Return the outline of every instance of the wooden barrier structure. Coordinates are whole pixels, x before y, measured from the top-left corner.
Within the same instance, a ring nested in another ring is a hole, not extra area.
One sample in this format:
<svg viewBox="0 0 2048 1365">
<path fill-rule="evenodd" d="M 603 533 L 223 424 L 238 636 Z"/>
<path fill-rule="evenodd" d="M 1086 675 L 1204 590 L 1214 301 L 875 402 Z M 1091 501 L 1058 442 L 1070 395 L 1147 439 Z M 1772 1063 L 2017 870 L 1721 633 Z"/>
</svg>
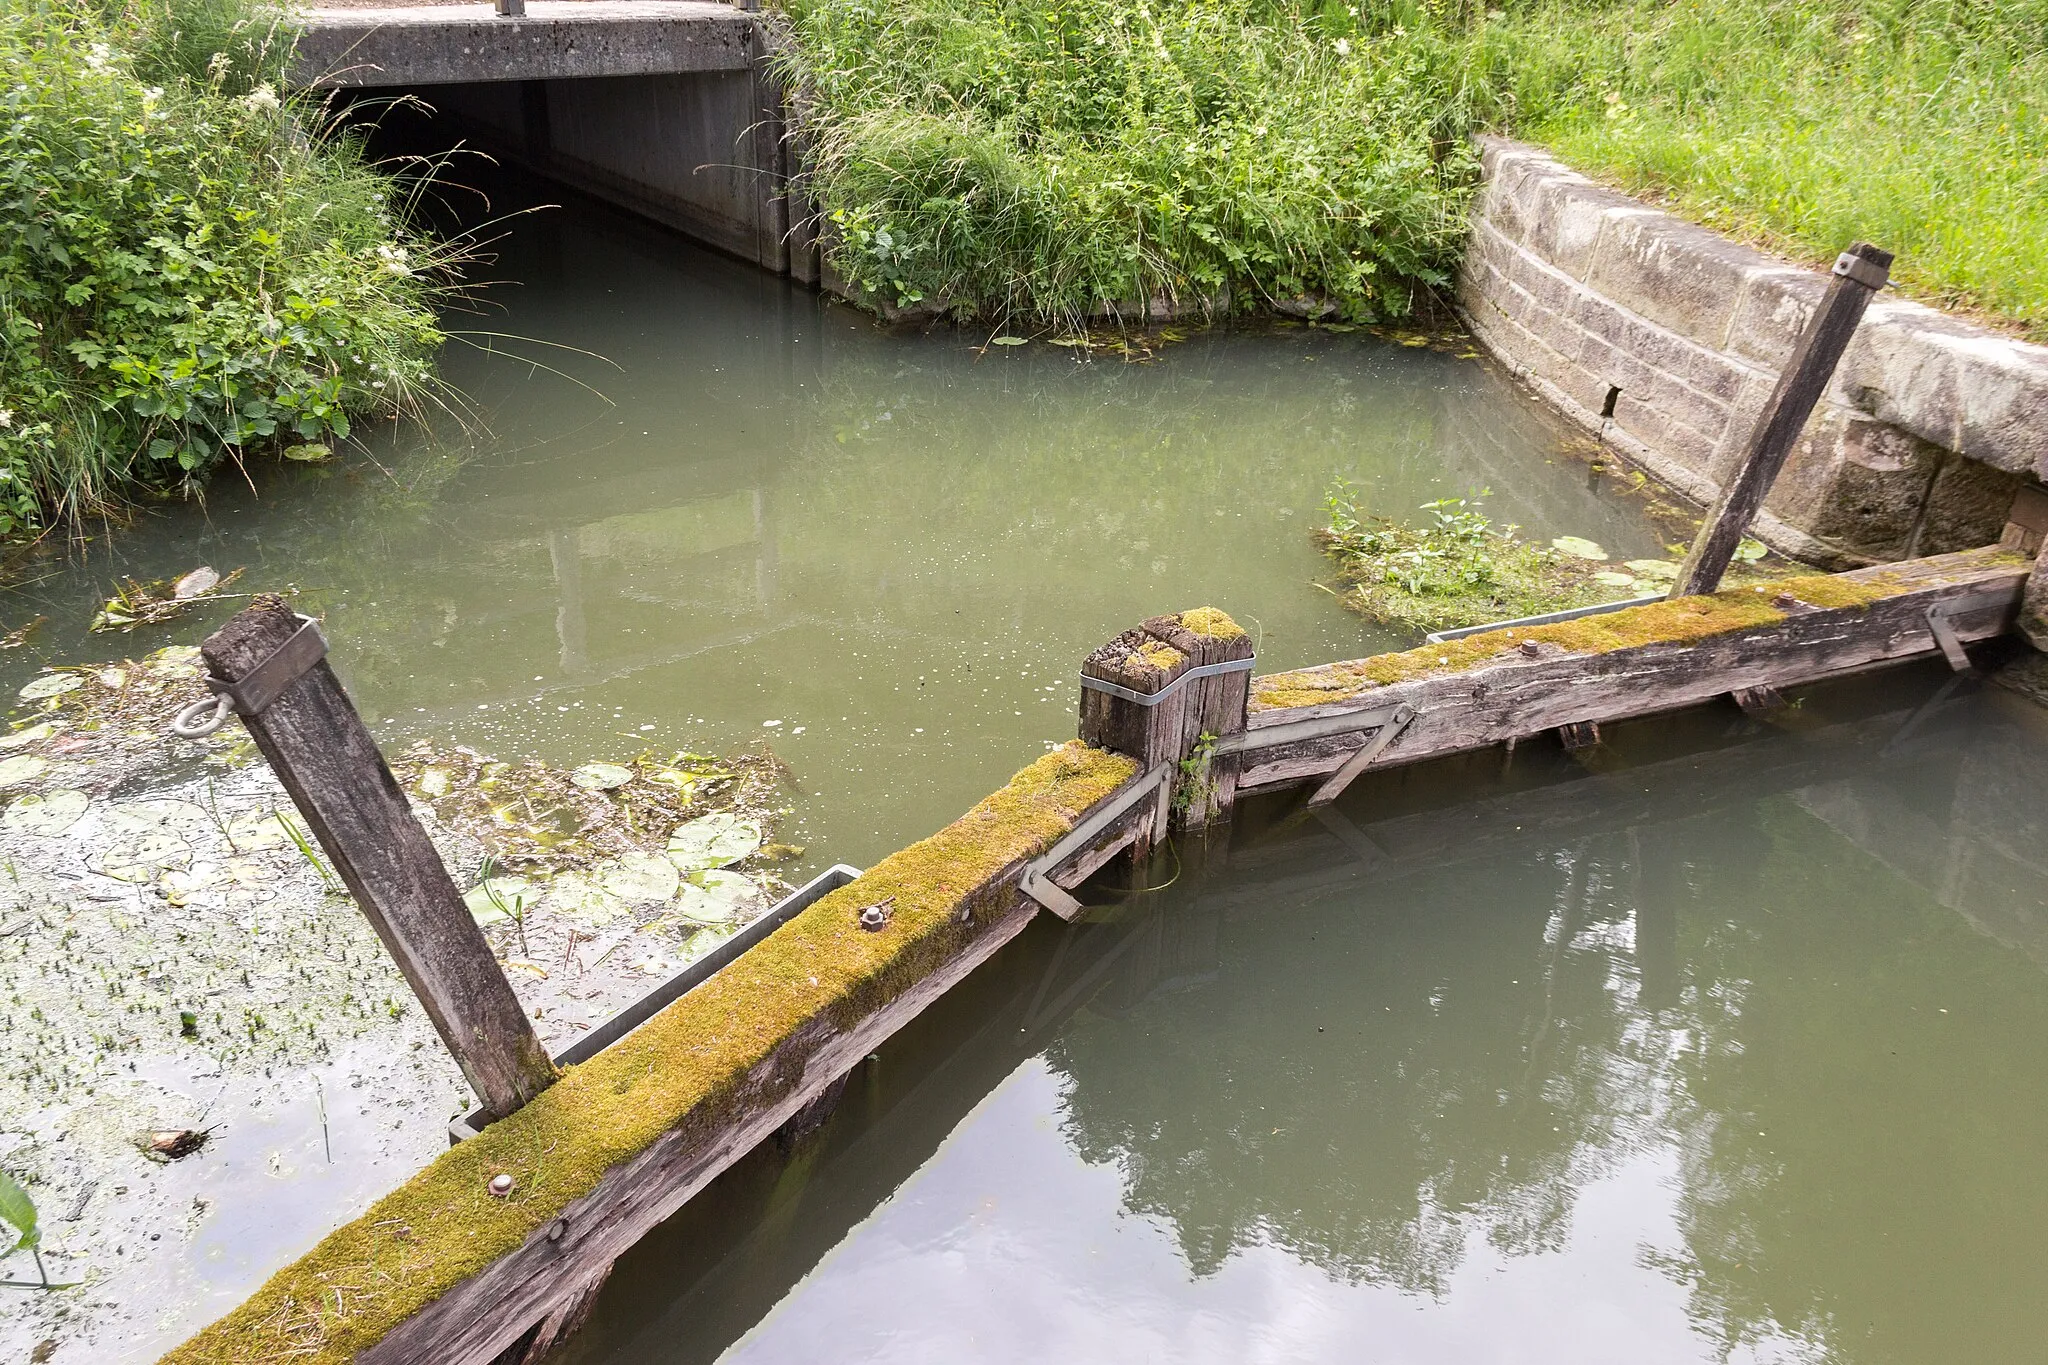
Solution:
<svg viewBox="0 0 2048 1365">
<path fill-rule="evenodd" d="M 942 833 L 887 859 L 809 908 L 637 1030 L 445 1155 L 167 1359 L 189 1365 L 279 1359 L 470 1365 L 535 1361 L 586 1312 L 615 1259 L 759 1141 L 832 1093 L 852 1066 L 1021 931 L 1042 905 L 1070 917 L 1084 910 L 1072 890 L 1116 854 L 1227 819 L 1242 796 L 1302 788 L 1312 809 L 1330 801 L 1361 773 L 1555 734 L 1937 655 L 1968 666 L 1965 645 L 2012 631 L 2033 566 L 2017 548 L 1991 548 L 1833 575 L 1814 575 L 1539 626 L 1510 626 L 1411 651 L 1253 678 L 1250 640 L 1220 610 L 1156 617 L 1108 642 L 1085 662 L 1078 742 L 1052 752 Z M 323 838 L 347 839 L 335 797 L 287 776 L 294 798 L 328 812 Z M 278 737 L 282 712 L 271 711 L 265 752 L 282 771 L 307 759 Z M 412 906 L 385 905 L 388 920 L 448 903 L 430 886 Z M 389 779 L 373 750 L 354 753 L 376 786 Z M 206 656 L 218 669 L 238 658 L 215 637 Z M 427 940 L 387 938 L 396 956 Z M 334 684 L 320 664 L 309 694 Z M 365 873 L 359 897 L 384 895 Z M 486 1188 L 507 1176 L 509 1198 Z"/>
</svg>

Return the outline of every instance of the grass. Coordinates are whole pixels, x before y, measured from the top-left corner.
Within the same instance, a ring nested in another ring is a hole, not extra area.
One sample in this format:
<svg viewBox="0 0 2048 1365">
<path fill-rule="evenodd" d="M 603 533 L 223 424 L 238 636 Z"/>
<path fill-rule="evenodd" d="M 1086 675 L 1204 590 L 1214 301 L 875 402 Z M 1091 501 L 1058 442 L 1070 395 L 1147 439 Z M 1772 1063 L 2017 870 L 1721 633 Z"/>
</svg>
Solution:
<svg viewBox="0 0 2048 1365">
<path fill-rule="evenodd" d="M 1323 305 L 1357 320 L 1412 314 L 1456 267 L 1475 170 L 1465 139 L 1485 127 L 1546 143 L 1572 163 L 1715 227 L 1817 263 L 1860 236 L 1895 250 L 1902 287 L 1939 305 L 1979 313 L 2039 339 L 2048 331 L 2048 0 L 1470 0 L 890 0 L 789 0 L 788 74 L 808 87 L 813 174 L 841 273 L 875 304 L 1054 326 L 1159 306 L 1208 314 Z"/>
<path fill-rule="evenodd" d="M 787 75 L 807 88 L 813 187 L 836 242 L 832 258 L 843 276 L 875 304 L 1070 328 L 1107 313 L 1127 319 L 1159 310 L 1215 314 L 1287 304 L 1362 320 L 1406 316 L 1454 270 L 1464 235 L 1464 209 L 1476 177 L 1458 43 L 1425 31 L 1333 36 L 1314 10 L 1242 0 L 790 0 Z"/>
<path fill-rule="evenodd" d="M 1685 216 L 1799 259 L 1824 263 L 1855 239 L 1871 240 L 1898 253 L 1894 276 L 1907 291 L 1937 305 L 1981 315 L 2037 340 L 2048 340 L 2048 4 L 2041 0 L 1618 0 L 1537 0 L 1515 5 L 1485 29 L 1480 60 L 1501 97 L 1505 124 L 1585 171 L 1665 202 Z"/>
</svg>

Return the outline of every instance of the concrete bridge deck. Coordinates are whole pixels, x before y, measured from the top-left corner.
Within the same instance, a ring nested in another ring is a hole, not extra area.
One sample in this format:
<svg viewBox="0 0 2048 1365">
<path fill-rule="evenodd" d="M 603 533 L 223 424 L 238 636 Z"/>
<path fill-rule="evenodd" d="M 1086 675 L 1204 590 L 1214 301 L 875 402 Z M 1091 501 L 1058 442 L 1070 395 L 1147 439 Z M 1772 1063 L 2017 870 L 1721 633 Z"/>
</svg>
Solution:
<svg viewBox="0 0 2048 1365">
<path fill-rule="evenodd" d="M 369 88 L 745 71 L 757 57 L 755 16 L 714 0 L 532 0 L 523 18 L 502 18 L 486 3 L 353 8 L 314 8 L 304 12 L 293 82 L 302 88 Z"/>
</svg>

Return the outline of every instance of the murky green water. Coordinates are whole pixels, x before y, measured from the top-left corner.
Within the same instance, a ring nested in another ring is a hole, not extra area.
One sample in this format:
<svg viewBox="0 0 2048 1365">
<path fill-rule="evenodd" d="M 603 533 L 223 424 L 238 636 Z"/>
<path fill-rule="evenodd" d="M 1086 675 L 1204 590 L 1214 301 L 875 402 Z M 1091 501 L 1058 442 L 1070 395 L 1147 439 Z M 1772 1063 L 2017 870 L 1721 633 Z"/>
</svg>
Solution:
<svg viewBox="0 0 2048 1365">
<path fill-rule="evenodd" d="M 1525 746 L 1503 780 L 1499 753 L 1359 784 L 1327 822 L 1256 809 L 1171 887 L 1071 930 L 1046 918 L 861 1070 L 831 1124 L 789 1155 L 763 1148 L 622 1263 L 571 1358 L 578 1365 L 890 1361 L 1832 1362 L 1887 1365 L 2038 1359 L 2048 1324 L 2048 927 L 2048 715 L 2004 692 L 1937 693 L 1942 674 L 1908 671 L 1811 697 L 1776 730 L 1752 729 L 1729 708 L 1612 728 L 1598 774 Z"/>
<path fill-rule="evenodd" d="M 619 217 L 578 209 L 518 221 L 489 275 L 507 281 L 463 327 L 542 340 L 507 344 L 558 372 L 456 346 L 446 373 L 469 397 L 480 434 L 433 446 L 413 433 L 372 439 L 378 462 L 265 472 L 257 493 L 221 479 L 208 509 L 170 508 L 5 596 L 5 626 L 40 612 L 53 618 L 29 648 L 0 655 L 0 684 L 16 683 L 44 659 L 70 662 L 162 641 L 83 635 L 93 608 L 119 578 L 248 565 L 248 589 L 296 584 L 325 617 L 337 665 L 387 745 L 430 734 L 498 754 L 578 761 L 658 746 L 723 750 L 767 737 L 799 775 L 797 839 L 824 859 L 863 863 L 940 826 L 1074 726 L 1078 661 L 1096 644 L 1150 614 L 1213 602 L 1259 633 L 1261 662 L 1277 668 L 1364 654 L 1385 644 L 1310 582 L 1328 571 L 1308 539 L 1333 478 L 1354 479 L 1388 512 L 1484 486 L 1494 515 L 1544 534 L 1588 535 L 1621 554 L 1655 549 L 1635 511 L 1562 450 L 1562 431 L 1494 371 L 1455 356 L 1352 335 L 1221 336 L 1172 347 L 1151 364 L 1091 361 L 1043 344 L 977 351 L 960 333 L 890 335 L 861 316 Z"/>
</svg>

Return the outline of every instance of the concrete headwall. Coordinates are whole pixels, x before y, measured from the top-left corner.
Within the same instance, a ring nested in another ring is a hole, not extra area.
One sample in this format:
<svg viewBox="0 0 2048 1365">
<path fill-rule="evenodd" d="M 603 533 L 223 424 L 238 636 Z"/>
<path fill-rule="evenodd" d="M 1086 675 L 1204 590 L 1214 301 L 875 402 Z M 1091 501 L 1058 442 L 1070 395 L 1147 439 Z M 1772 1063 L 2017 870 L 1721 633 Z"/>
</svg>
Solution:
<svg viewBox="0 0 2048 1365">
<path fill-rule="evenodd" d="M 1705 505 L 1717 495 L 1827 282 L 1824 274 L 1784 263 L 1596 184 L 1533 147 L 1490 138 L 1484 148 L 1485 181 L 1459 283 L 1459 302 L 1481 343 L 1569 416 L 1644 471 Z M 1944 552 L 1996 542 L 2018 486 L 2048 476 L 2048 351 L 1903 300 L 1881 298 L 1873 305 L 1756 525 L 1773 548 L 1834 567 Z"/>
</svg>

